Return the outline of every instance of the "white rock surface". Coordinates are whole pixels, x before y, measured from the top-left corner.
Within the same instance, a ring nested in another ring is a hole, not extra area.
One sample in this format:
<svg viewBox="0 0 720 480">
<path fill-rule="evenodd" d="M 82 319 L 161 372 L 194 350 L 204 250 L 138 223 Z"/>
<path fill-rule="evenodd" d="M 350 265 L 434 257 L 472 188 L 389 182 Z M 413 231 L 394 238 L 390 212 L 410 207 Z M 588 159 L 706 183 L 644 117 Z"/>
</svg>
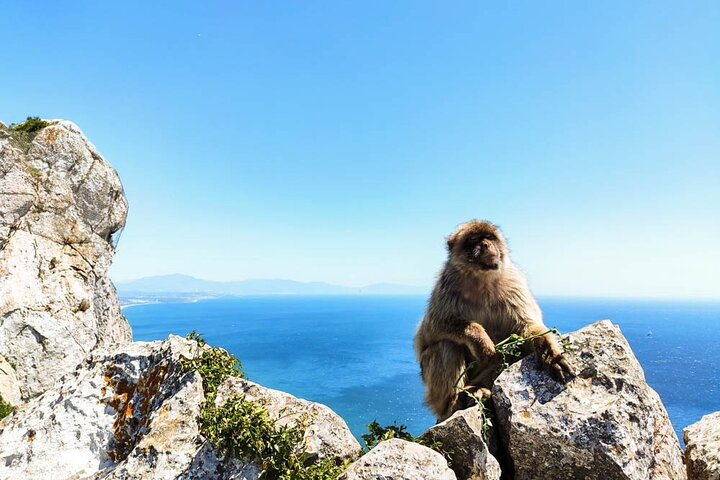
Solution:
<svg viewBox="0 0 720 480">
<path fill-rule="evenodd" d="M 455 412 L 451 417 L 427 430 L 421 437 L 428 444 L 439 442 L 444 450 L 450 452 L 451 462 L 451 467 L 458 479 L 469 480 L 500 480 L 501 472 L 499 463 L 490 453 L 487 445 L 483 438 L 483 421 L 479 410 L 476 406 L 471 408 Z"/>
<path fill-rule="evenodd" d="M 340 476 L 340 480 L 457 480 L 456 475 L 448 466 L 446 461 L 441 454 L 431 449 L 416 443 L 393 438 L 380 443 L 372 450 L 358 459 Z"/>
<path fill-rule="evenodd" d="M 685 456 L 688 478 L 692 480 L 720 480 L 720 411 L 704 416 L 697 422 L 683 429 L 683 435 L 686 445 Z"/>
<path fill-rule="evenodd" d="M 681 480 L 686 478 L 679 444 L 664 407 L 657 394 L 646 383 L 642 369 L 619 328 L 608 321 L 601 321 L 570 334 L 574 350 L 568 355 L 579 376 L 566 386 L 555 381 L 547 374 L 538 370 L 534 357 L 527 357 L 511 366 L 499 376 L 494 385 L 492 396 L 496 409 L 502 439 L 513 461 L 517 480 L 545 478 L 614 479 L 656 479 Z"/>
<path fill-rule="evenodd" d="M 165 342 L 137 342 L 120 348 L 111 354 L 92 356 L 75 372 L 67 376 L 54 389 L 49 390 L 6 418 L 0 425 L 0 478 L 55 479 L 92 476 L 98 472 L 133 472 L 130 478 L 139 478 L 151 471 L 151 478 L 175 478 L 192 462 L 200 447 L 196 420 L 203 397 L 201 379 L 197 373 L 182 374 L 179 358 L 181 354 L 189 355 L 190 343 L 178 337 L 171 337 Z"/>
<path fill-rule="evenodd" d="M 15 370 L 4 358 L 0 357 L 0 395 L 4 401 L 14 406 L 21 404 L 21 397 L 19 383 L 15 374 Z"/>
<path fill-rule="evenodd" d="M 100 347 L 111 348 L 131 341 L 130 327 L 120 311 L 114 287 L 106 275 L 113 253 L 112 237 L 124 226 L 127 204 L 118 175 L 72 122 L 54 120 L 51 125 L 39 131 L 27 148 L 17 142 L 18 134 L 0 124 L 0 354 L 13 364 L 23 399 L 31 398 L 54 386 L 61 376 L 74 370 L 88 354 Z"/>
</svg>

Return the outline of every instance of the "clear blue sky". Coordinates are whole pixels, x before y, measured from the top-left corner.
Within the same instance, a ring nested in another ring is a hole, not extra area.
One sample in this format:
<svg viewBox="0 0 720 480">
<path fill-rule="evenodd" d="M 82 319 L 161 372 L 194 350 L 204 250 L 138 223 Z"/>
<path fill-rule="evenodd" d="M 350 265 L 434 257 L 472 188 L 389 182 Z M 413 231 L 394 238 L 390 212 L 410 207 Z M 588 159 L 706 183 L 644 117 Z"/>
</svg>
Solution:
<svg viewBox="0 0 720 480">
<path fill-rule="evenodd" d="M 430 286 L 445 257 L 444 238 L 459 223 L 473 217 L 490 219 L 503 227 L 515 257 L 540 295 L 720 296 L 720 2 L 412 2 L 390 1 L 229 2 L 175 1 L 3 2 L 1 17 L 0 120 L 16 123 L 28 115 L 74 120 L 121 174 L 131 210 L 111 274 L 117 280 L 179 272 L 210 279 L 286 278 L 358 285 L 383 281 Z"/>
</svg>

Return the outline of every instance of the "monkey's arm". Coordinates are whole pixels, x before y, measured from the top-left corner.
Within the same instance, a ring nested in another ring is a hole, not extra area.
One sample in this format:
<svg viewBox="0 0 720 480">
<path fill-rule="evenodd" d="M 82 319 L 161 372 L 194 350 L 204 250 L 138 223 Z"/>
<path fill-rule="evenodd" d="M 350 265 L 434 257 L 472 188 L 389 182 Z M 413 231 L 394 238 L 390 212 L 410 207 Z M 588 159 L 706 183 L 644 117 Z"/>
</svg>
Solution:
<svg viewBox="0 0 720 480">
<path fill-rule="evenodd" d="M 473 322 L 470 322 L 466 324 L 453 329 L 447 329 L 435 332 L 434 335 L 437 340 L 447 340 L 467 347 L 473 357 L 478 360 L 484 360 L 492 358 L 495 354 L 495 345 L 481 324 Z"/>
<path fill-rule="evenodd" d="M 575 374 L 572 366 L 563 354 L 563 351 L 553 333 L 543 324 L 534 322 L 528 322 L 520 334 L 525 337 L 537 336 L 530 341 L 540 364 L 547 368 L 550 373 L 557 379 L 565 383 L 571 379 Z"/>
</svg>

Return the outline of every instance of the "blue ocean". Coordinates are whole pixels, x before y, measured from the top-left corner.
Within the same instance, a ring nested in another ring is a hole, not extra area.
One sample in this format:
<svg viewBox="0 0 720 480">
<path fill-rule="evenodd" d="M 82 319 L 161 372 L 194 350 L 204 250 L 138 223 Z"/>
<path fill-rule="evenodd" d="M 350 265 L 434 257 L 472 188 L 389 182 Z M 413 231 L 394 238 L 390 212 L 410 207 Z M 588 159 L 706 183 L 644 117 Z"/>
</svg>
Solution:
<svg viewBox="0 0 720 480">
<path fill-rule="evenodd" d="M 135 340 L 161 340 L 171 333 L 183 336 L 192 330 L 200 332 L 211 344 L 224 347 L 241 359 L 246 374 L 253 381 L 328 405 L 342 416 L 356 436 L 366 433 L 369 422 L 406 424 L 410 433 L 419 434 L 436 421 L 422 403 L 423 389 L 412 346 L 413 331 L 424 310 L 426 296 L 259 296 L 205 300 L 194 303 L 164 303 L 132 306 L 123 310 L 132 326 Z M 620 326 L 644 369 L 648 383 L 660 394 L 680 439 L 682 428 L 708 413 L 720 410 L 720 340 L 720 302 L 539 298 L 546 324 L 567 332 L 601 319 L 609 319 Z"/>
</svg>

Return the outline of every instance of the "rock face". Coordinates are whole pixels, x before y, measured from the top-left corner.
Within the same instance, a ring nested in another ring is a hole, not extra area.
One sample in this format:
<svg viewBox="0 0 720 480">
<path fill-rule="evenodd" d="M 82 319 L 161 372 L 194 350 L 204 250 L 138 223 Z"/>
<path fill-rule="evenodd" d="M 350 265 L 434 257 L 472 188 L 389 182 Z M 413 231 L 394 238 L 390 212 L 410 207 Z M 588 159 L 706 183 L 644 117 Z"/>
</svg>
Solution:
<svg viewBox="0 0 720 480">
<path fill-rule="evenodd" d="M 195 442 L 198 434 L 195 420 L 199 413 L 199 405 L 203 400 L 202 382 L 197 374 L 183 374 L 179 361 L 180 354 L 190 355 L 190 343 L 178 337 L 171 337 L 165 342 L 133 343 L 111 354 L 91 357 L 74 373 L 65 377 L 60 385 L 48 391 L 8 417 L 0 425 L 0 478 L 54 478 L 87 477 L 100 471 L 123 470 L 144 471 L 138 466 L 152 456 L 162 472 L 181 472 L 192 460 L 200 445 Z"/>
<path fill-rule="evenodd" d="M 452 470 L 448 466 L 446 460 L 437 452 L 419 444 L 398 439 L 391 439 L 382 442 L 369 452 L 356 461 L 340 476 L 340 480 L 453 480 L 457 478 Z"/>
<path fill-rule="evenodd" d="M 499 376 L 493 388 L 493 398 L 504 445 L 513 461 L 516 480 L 544 478 L 613 479 L 659 479 L 678 480 L 686 478 L 679 444 L 664 407 L 656 393 L 645 382 L 643 371 L 618 327 L 607 321 L 601 321 L 569 335 L 575 350 L 568 355 L 579 376 L 566 386 L 553 381 L 546 373 L 537 370 L 534 357 L 527 357 L 513 365 Z"/>
<path fill-rule="evenodd" d="M 683 429 L 683 435 L 686 445 L 685 456 L 688 478 L 692 480 L 720 480 L 720 411 L 704 416 L 697 422 Z"/>
<path fill-rule="evenodd" d="M 232 478 L 257 479 L 261 468 L 249 461 L 220 458 L 199 432 L 198 420 L 204 399 L 201 376 L 196 372 L 184 373 L 180 358 L 190 358 L 197 350 L 194 343 L 172 335 L 166 341 L 130 343 L 109 354 L 92 356 L 74 373 L 65 377 L 58 387 L 48 391 L 0 422 L 0 478 L 88 478 L 118 479 L 137 478 L 168 479 L 219 479 Z M 284 424 L 293 423 L 302 417 L 307 426 L 303 448 L 317 458 L 354 459 L 360 453 L 360 447 L 341 418 L 324 406 L 299 399 L 240 379 L 229 378 L 222 388 L 227 397 L 238 394 L 267 405 L 270 416 L 279 416 L 285 407 Z"/>
<path fill-rule="evenodd" d="M 0 357 L 0 395 L 4 401 L 12 405 L 19 405 L 21 402 L 20 386 L 15 374 L 15 370 L 4 358 Z"/>
<path fill-rule="evenodd" d="M 0 354 L 14 367 L 23 400 L 36 396 L 55 384 L 61 376 L 75 369 L 87 355 L 99 347 L 109 348 L 128 343 L 131 338 L 130 327 L 120 311 L 114 288 L 106 274 L 114 251 L 112 238 L 125 224 L 127 205 L 118 175 L 72 122 L 57 121 L 39 131 L 31 141 L 20 142 L 21 133 L 0 125 Z"/>
<path fill-rule="evenodd" d="M 440 442 L 443 449 L 451 452 L 451 468 L 456 474 L 457 478 L 465 480 L 500 480 L 501 472 L 499 463 L 489 452 L 487 444 L 483 439 L 483 420 L 479 410 L 476 406 L 465 410 L 458 411 L 445 421 L 432 427 L 420 437 L 429 444 Z"/>
</svg>

